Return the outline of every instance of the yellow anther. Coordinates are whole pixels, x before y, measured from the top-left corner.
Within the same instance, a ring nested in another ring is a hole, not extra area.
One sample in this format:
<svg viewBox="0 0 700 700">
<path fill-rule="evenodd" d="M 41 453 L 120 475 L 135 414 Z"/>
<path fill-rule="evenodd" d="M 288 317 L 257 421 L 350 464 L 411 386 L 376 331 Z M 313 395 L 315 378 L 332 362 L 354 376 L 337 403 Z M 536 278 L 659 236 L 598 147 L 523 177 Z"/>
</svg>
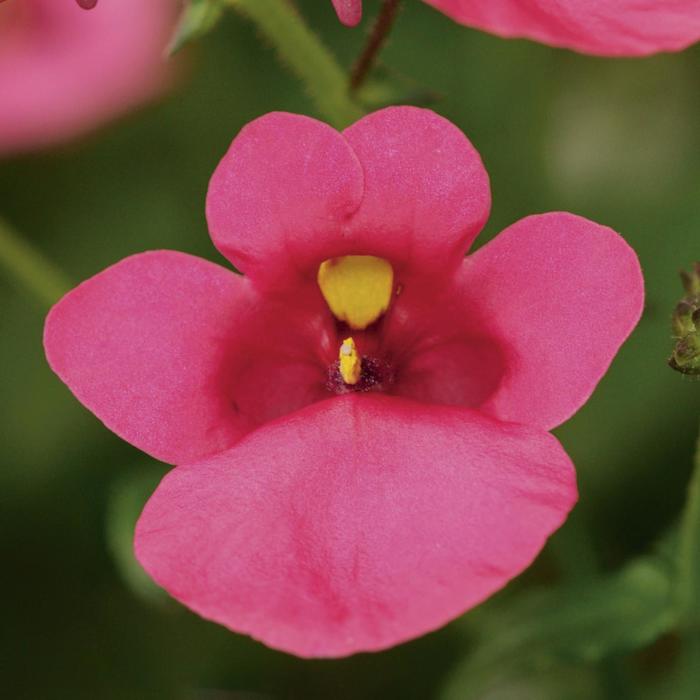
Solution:
<svg viewBox="0 0 700 700">
<path fill-rule="evenodd" d="M 331 311 L 338 319 L 347 323 L 350 328 L 357 330 L 364 329 L 379 318 L 388 308 L 391 300 L 393 281 L 393 269 L 390 263 L 381 258 L 372 256 L 351 255 L 327 260 L 319 266 L 317 280 L 322 293 Z"/>
<path fill-rule="evenodd" d="M 359 381 L 361 374 L 361 359 L 359 355 L 353 338 L 351 337 L 345 339 L 340 347 L 339 354 L 339 371 L 344 382 L 349 385 L 354 385 Z"/>
</svg>

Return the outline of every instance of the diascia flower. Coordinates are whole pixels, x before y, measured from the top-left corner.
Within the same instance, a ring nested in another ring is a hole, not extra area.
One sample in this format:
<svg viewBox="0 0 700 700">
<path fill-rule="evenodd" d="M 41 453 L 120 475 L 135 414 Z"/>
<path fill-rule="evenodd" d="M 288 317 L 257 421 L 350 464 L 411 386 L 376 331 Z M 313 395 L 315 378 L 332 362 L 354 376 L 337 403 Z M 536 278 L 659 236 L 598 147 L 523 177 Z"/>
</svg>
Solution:
<svg viewBox="0 0 700 700">
<path fill-rule="evenodd" d="M 641 313 L 643 285 L 637 258 L 618 233 L 572 214 L 552 213 L 522 219 L 468 258 L 463 255 L 487 219 L 490 206 L 488 177 L 476 150 L 454 125 L 430 111 L 402 106 L 373 113 L 341 133 L 308 117 L 272 112 L 243 128 L 213 175 L 207 197 L 207 218 L 215 245 L 244 275 L 180 252 L 158 251 L 130 256 L 80 285 L 52 308 L 45 328 L 45 347 L 51 366 L 82 402 L 120 436 L 159 459 L 176 464 L 149 500 L 135 530 L 135 551 L 140 563 L 164 589 L 200 615 L 288 652 L 304 656 L 336 656 L 388 647 L 435 629 L 485 599 L 531 563 L 551 533 L 562 524 L 577 497 L 573 465 L 549 430 L 568 418 L 586 400 Z"/>
<path fill-rule="evenodd" d="M 526 38 L 554 46 L 567 48 L 584 53 L 607 56 L 639 56 L 665 51 L 679 51 L 700 40 L 700 1 L 694 0 L 423 0 L 459 23 L 507 38 Z M 362 0 L 332 0 L 342 23 L 353 26 L 361 20 Z"/>
<path fill-rule="evenodd" d="M 9 0 L 0 3 L 0 154 L 37 149 L 73 138 L 124 112 L 161 90 L 167 81 L 163 52 L 175 20 L 176 4 L 169 0 L 109 0 L 86 13 L 74 0 Z"/>
</svg>

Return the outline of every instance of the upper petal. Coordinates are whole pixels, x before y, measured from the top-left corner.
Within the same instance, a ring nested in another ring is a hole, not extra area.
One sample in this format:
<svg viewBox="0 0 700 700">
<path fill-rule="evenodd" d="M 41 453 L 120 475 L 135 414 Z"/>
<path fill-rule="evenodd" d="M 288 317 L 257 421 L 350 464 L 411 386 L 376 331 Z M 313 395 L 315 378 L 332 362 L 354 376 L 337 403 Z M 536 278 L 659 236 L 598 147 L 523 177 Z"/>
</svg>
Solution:
<svg viewBox="0 0 700 700">
<path fill-rule="evenodd" d="M 44 342 L 50 366 L 82 402 L 119 436 L 161 460 L 171 463 L 194 460 L 229 447 L 248 430 L 248 421 L 240 416 L 227 393 L 222 365 L 233 326 L 250 301 L 245 282 L 231 272 L 199 258 L 168 250 L 131 256 L 81 284 L 53 307 L 46 321 Z"/>
<path fill-rule="evenodd" d="M 109 118 L 118 115 L 163 87 L 167 70 L 163 52 L 178 11 L 171 0 L 122 0 L 100 3 L 90 12 L 83 11 L 75 2 L 60 0 L 0 3 L 0 152 L 12 152 L 45 146 L 75 136 Z"/>
<path fill-rule="evenodd" d="M 390 260 L 399 277 L 406 268 L 413 274 L 440 274 L 447 278 L 485 222 L 491 205 L 488 178 L 478 154 L 459 128 L 431 111 L 409 107 L 394 107 L 370 114 L 341 134 L 322 123 L 306 117 L 275 113 L 257 119 L 242 130 L 213 175 L 207 198 L 207 216 L 214 243 L 239 268 L 259 284 L 282 286 L 299 277 L 314 279 L 320 263 L 329 258 L 350 254 L 372 255 Z"/>
<path fill-rule="evenodd" d="M 462 306 L 481 318 L 490 337 L 498 342 L 499 362 L 504 369 L 500 384 L 481 409 L 503 420 L 516 421 L 551 429 L 567 419 L 586 401 L 641 315 L 644 301 L 643 279 L 636 254 L 620 236 L 612 230 L 571 214 L 552 213 L 526 218 L 511 226 L 465 261 L 459 280 Z"/>
<path fill-rule="evenodd" d="M 348 26 L 355 26 L 361 21 L 362 15 L 362 0 L 332 0 L 333 5 L 341 22 Z"/>
<path fill-rule="evenodd" d="M 488 218 L 491 200 L 488 176 L 478 153 L 463 133 L 446 119 L 429 110 L 412 107 L 392 107 L 372 113 L 345 130 L 344 135 L 361 163 L 364 175 L 364 196 L 360 207 L 353 217 L 350 228 L 354 239 L 372 244 L 374 255 L 387 257 L 400 267 L 408 266 L 416 273 L 444 275 L 460 262 L 465 252 Z"/>
<path fill-rule="evenodd" d="M 575 476 L 569 459 L 553 436 L 523 426 L 503 424 L 472 411 L 424 405 L 379 395 L 351 395 L 319 403 L 255 431 L 228 452 L 196 465 L 171 470 L 149 501 L 137 525 L 135 545 L 138 560 L 160 585 L 199 614 L 285 651 L 304 656 L 340 656 L 388 647 L 435 629 L 487 597 L 530 564 L 550 534 L 560 526 L 576 499 Z"/>
<path fill-rule="evenodd" d="M 700 39 L 700 3 L 693 0 L 540 0 L 424 0 L 457 21 L 505 37 L 525 37 L 544 43 L 597 55 L 628 56 L 646 55 L 662 51 L 679 51 Z"/>
<path fill-rule="evenodd" d="M 360 203 L 363 190 L 362 170 L 356 157 L 342 136 L 328 125 L 308 117 L 284 113 L 271 113 L 255 120 L 243 128 L 216 169 L 210 182 L 206 205 L 207 220 L 214 243 L 235 266 L 258 283 L 278 284 L 299 273 L 305 274 L 313 259 L 314 276 L 319 263 L 332 255 L 321 251 L 337 245 L 342 238 L 341 228 Z"/>
</svg>

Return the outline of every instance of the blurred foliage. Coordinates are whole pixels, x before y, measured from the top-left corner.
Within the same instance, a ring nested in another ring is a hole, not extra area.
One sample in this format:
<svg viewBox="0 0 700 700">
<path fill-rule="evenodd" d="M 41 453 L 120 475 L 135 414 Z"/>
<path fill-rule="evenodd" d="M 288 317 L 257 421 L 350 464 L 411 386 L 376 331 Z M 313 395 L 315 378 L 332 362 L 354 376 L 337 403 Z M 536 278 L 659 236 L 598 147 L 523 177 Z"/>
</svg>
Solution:
<svg viewBox="0 0 700 700">
<path fill-rule="evenodd" d="M 3 691 L 9 698 L 195 698 L 199 700 L 281 697 L 307 698 L 462 697 L 501 698 L 692 698 L 700 682 L 700 638 L 698 634 L 698 483 L 695 477 L 682 528 L 652 555 L 653 543 L 678 521 L 690 475 L 700 402 L 700 384 L 669 370 L 670 315 L 678 299 L 677 271 L 698 258 L 700 159 L 700 46 L 679 54 L 636 60 L 599 60 L 520 41 L 505 41 L 460 27 L 423 3 L 407 3 L 385 50 L 376 82 L 397 74 L 439 99 L 431 105 L 462 128 L 478 148 L 492 177 L 493 215 L 479 245 L 521 216 L 547 210 L 569 210 L 609 225 L 622 233 L 638 252 L 647 278 L 647 306 L 642 320 L 588 405 L 556 433 L 577 465 L 581 497 L 575 512 L 531 569 L 491 601 L 441 631 L 384 653 L 331 661 L 305 661 L 278 653 L 202 620 L 177 605 L 153 605 L 129 586 L 137 581 L 128 550 L 128 532 L 147 490 L 124 486 L 136 464 L 153 480 L 165 470 L 150 464 L 85 411 L 46 366 L 41 345 L 43 315 L 22 289 L 0 276 L 0 358 L 3 414 L 0 422 L 3 586 Z M 203 215 L 208 178 L 236 132 L 253 117 L 277 109 L 316 114 L 314 105 L 247 21 L 228 11 L 214 29 L 186 51 L 178 84 L 165 99 L 79 142 L 49 152 L 0 162 L 0 213 L 73 280 L 84 279 L 124 256 L 147 249 L 174 247 L 225 264 L 210 244 Z M 338 24 L 329 2 L 304 0 L 297 5 L 346 68 L 363 44 L 363 29 L 349 30 Z M 370 94 L 378 102 L 405 99 L 392 82 Z"/>
<path fill-rule="evenodd" d="M 223 15 L 225 8 L 223 0 L 186 0 L 178 25 L 168 47 L 168 55 L 173 55 L 190 43 L 203 37 L 214 28 Z"/>
<path fill-rule="evenodd" d="M 537 670 L 552 668 L 560 664 L 586 663 L 593 664 L 614 654 L 636 649 L 653 641 L 676 622 L 670 571 L 659 562 L 643 559 L 625 567 L 619 574 L 559 588 L 547 588 L 523 594 L 499 608 L 488 603 L 479 612 L 483 625 L 475 648 L 450 682 L 444 697 L 448 700 L 482 697 L 492 686 Z"/>
<path fill-rule="evenodd" d="M 144 505 L 159 483 L 167 468 L 153 470 L 152 465 L 138 463 L 132 470 L 128 470 L 114 480 L 109 498 L 105 522 L 107 542 L 110 548 L 115 564 L 125 583 L 136 595 L 144 598 L 146 602 L 159 603 L 169 600 L 168 596 L 154 583 L 138 563 L 134 556 L 133 547 L 133 535 L 136 524 Z"/>
</svg>

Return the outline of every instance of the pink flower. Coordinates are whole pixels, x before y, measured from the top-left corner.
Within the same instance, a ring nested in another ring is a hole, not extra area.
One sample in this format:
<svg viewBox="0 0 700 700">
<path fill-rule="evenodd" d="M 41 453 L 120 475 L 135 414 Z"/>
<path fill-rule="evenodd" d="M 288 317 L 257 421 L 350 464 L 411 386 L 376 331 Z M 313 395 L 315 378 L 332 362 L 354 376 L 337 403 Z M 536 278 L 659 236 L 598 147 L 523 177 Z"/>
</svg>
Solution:
<svg viewBox="0 0 700 700">
<path fill-rule="evenodd" d="M 133 255 L 85 282 L 58 303 L 47 318 L 45 344 L 50 365 L 83 403 L 124 439 L 160 459 L 175 464 L 147 504 L 135 531 L 136 556 L 154 580 L 203 617 L 300 656 L 336 656 L 388 647 L 439 627 L 492 594 L 531 563 L 550 534 L 561 525 L 577 497 L 573 466 L 550 431 L 584 403 L 641 314 L 644 288 L 636 255 L 614 231 L 568 213 L 551 213 L 522 219 L 465 260 L 464 253 L 486 221 L 490 206 L 489 180 L 476 150 L 454 125 L 430 111 L 403 106 L 373 113 L 341 133 L 310 117 L 271 113 L 244 127 L 214 173 L 207 197 L 207 218 L 215 245 L 245 276 L 184 253 L 161 251 Z"/>
<path fill-rule="evenodd" d="M 0 5 L 0 153 L 12 153 L 40 148 L 75 137 L 128 110 L 163 88 L 166 77 L 166 65 L 163 54 L 175 18 L 176 4 L 169 0 L 109 0 L 86 13 L 74 0 L 10 0 Z"/>
<path fill-rule="evenodd" d="M 361 21 L 362 15 L 362 0 L 332 0 L 333 5 L 339 18 L 342 23 L 348 26 L 355 26 Z"/>
<path fill-rule="evenodd" d="M 507 38 L 528 38 L 542 43 L 590 54 L 609 56 L 639 56 L 665 51 L 679 51 L 700 40 L 700 2 L 695 0 L 424 0 L 430 5 L 441 11 L 459 23 Z M 339 17 L 346 25 L 355 26 L 361 19 L 362 0 L 332 0 Z"/>
</svg>

